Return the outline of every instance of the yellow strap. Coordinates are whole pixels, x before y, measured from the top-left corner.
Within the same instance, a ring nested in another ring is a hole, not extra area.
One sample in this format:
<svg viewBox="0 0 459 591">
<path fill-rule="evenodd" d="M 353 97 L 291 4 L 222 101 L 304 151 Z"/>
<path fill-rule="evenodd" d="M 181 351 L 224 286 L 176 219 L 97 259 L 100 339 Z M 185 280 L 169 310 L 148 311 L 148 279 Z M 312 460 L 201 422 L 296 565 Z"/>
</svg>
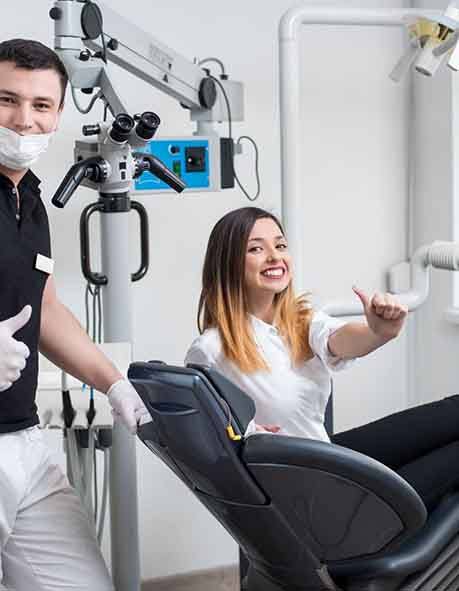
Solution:
<svg viewBox="0 0 459 591">
<path fill-rule="evenodd" d="M 229 438 L 233 441 L 239 441 L 243 438 L 239 435 L 236 435 L 232 426 L 233 425 L 228 425 L 228 427 L 226 428 Z"/>
</svg>

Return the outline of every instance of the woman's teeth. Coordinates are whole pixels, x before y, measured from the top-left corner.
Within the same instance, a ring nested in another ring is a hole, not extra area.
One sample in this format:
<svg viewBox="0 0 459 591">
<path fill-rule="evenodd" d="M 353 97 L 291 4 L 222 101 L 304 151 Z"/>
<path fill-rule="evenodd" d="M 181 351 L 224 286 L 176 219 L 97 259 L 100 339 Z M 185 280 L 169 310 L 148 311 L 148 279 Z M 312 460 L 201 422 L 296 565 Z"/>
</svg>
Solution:
<svg viewBox="0 0 459 591">
<path fill-rule="evenodd" d="M 276 269 L 269 269 L 263 272 L 262 271 L 262 275 L 269 277 L 279 277 L 283 276 L 284 272 L 284 269 L 280 268 Z"/>
</svg>

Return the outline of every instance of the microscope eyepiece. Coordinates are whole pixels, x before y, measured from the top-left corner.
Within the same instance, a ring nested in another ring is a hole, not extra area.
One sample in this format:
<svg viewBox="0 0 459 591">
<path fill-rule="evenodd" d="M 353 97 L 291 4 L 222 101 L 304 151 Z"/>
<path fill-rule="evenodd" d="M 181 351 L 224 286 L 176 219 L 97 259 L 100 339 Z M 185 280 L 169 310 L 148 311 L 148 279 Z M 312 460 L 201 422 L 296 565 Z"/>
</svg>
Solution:
<svg viewBox="0 0 459 591">
<path fill-rule="evenodd" d="M 149 111 L 145 111 L 139 118 L 135 129 L 137 136 L 143 140 L 147 141 L 153 138 L 161 122 L 159 117 L 156 113 Z"/>
<path fill-rule="evenodd" d="M 131 132 L 135 125 L 135 121 L 130 115 L 122 113 L 122 114 L 117 115 L 115 119 L 112 124 L 109 134 L 112 140 L 118 143 L 123 143 L 127 141 Z"/>
</svg>

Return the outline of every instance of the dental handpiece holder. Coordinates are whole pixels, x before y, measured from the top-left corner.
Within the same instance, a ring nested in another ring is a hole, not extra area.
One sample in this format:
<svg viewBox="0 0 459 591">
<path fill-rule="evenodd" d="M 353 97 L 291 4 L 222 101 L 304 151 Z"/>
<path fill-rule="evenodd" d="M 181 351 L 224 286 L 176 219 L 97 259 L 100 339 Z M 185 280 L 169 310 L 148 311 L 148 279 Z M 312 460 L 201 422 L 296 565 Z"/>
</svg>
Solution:
<svg viewBox="0 0 459 591">
<path fill-rule="evenodd" d="M 104 275 L 91 270 L 89 230 L 90 218 L 95 212 L 104 213 L 125 213 L 133 209 L 140 217 L 140 244 L 141 260 L 139 269 L 131 275 L 132 281 L 138 281 L 146 274 L 149 264 L 149 230 L 148 215 L 143 205 L 130 199 L 130 192 L 132 181 L 144 172 L 151 172 L 179 193 L 185 189 L 185 183 L 158 159 L 141 151 L 155 134 L 160 122 L 159 117 L 150 110 L 140 115 L 131 116 L 125 113 L 118 114 L 111 123 L 101 123 L 83 126 L 83 136 L 97 136 L 97 140 L 80 140 L 75 143 L 75 164 L 70 168 L 51 201 L 56 207 L 63 208 L 80 185 L 97 190 L 100 196 L 98 202 L 90 204 L 83 209 L 80 219 L 80 231 L 81 265 L 83 274 L 89 283 L 96 285 L 106 285 L 109 279 Z"/>
</svg>

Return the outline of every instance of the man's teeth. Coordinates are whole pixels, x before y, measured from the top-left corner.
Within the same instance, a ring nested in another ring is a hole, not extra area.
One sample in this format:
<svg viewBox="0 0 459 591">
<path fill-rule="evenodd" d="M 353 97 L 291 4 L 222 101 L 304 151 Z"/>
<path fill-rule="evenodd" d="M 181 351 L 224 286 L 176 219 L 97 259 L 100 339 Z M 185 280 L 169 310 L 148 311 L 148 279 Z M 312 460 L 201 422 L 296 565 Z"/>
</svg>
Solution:
<svg viewBox="0 0 459 591">
<path fill-rule="evenodd" d="M 271 269 L 263 272 L 262 274 L 267 276 L 280 277 L 283 275 L 284 271 L 283 269 Z"/>
</svg>

